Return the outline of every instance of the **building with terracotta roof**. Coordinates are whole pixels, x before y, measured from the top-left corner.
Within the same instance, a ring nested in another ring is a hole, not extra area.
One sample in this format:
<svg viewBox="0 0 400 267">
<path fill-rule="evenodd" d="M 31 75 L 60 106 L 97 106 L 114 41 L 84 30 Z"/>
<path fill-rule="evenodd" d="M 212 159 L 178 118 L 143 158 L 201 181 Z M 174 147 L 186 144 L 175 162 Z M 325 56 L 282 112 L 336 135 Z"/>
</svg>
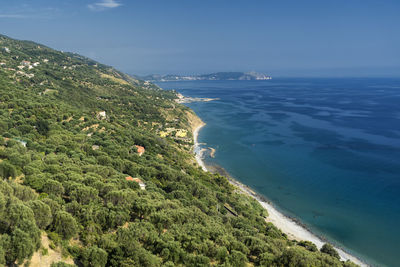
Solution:
<svg viewBox="0 0 400 267">
<path fill-rule="evenodd" d="M 137 152 L 139 155 L 140 156 L 145 153 L 145 148 L 142 146 L 135 145 L 136 149 L 137 147 Z"/>
<path fill-rule="evenodd" d="M 144 182 L 139 178 L 134 178 L 130 176 L 126 176 L 128 177 L 124 178 L 128 181 L 132 181 L 138 183 L 141 189 L 144 190 L 145 190 L 146 186 Z"/>
<path fill-rule="evenodd" d="M 129 176 L 128 175 L 125 179 L 128 181 L 134 181 L 133 177 Z"/>
</svg>

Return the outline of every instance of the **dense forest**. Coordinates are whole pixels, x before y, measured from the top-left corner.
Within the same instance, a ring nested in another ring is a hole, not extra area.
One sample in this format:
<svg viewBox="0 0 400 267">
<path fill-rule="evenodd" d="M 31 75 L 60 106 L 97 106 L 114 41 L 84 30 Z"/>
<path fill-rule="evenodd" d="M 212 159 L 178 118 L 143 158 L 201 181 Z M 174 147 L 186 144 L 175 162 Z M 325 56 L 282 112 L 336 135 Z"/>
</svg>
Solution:
<svg viewBox="0 0 400 267">
<path fill-rule="evenodd" d="M 225 177 L 201 171 L 190 151 L 193 144 L 190 121 L 192 111 L 174 101 L 176 97 L 175 92 L 165 91 L 150 83 L 134 79 L 114 69 L 73 53 L 60 52 L 30 41 L 18 41 L 0 35 L 0 265 L 8 266 L 17 265 L 29 266 L 37 264 L 38 258 L 41 266 L 146 266 L 354 266 L 353 262 L 341 262 L 337 253 L 329 244 L 319 251 L 313 243 L 290 240 L 273 225 L 264 221 L 267 213 L 257 202 L 236 190 Z"/>
</svg>

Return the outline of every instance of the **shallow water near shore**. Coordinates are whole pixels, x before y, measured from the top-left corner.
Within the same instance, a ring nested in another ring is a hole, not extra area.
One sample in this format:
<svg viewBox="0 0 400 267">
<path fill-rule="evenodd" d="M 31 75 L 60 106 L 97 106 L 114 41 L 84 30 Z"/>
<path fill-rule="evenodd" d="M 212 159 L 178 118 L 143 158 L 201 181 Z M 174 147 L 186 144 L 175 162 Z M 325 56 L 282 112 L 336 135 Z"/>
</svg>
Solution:
<svg viewBox="0 0 400 267">
<path fill-rule="evenodd" d="M 373 265 L 386 266 L 398 266 L 398 241 L 400 237 L 400 125 L 400 79 L 275 79 L 270 81 L 210 81 L 170 82 L 158 83 L 163 89 L 175 89 L 184 95 L 192 97 L 219 98 L 218 101 L 192 103 L 186 104 L 195 111 L 207 125 L 201 131 L 198 137 L 199 143 L 205 143 L 204 147 L 216 148 L 215 158 L 206 157 L 205 161 L 222 166 L 234 177 L 270 200 L 285 214 L 297 218 L 314 232 L 344 248 Z"/>
</svg>

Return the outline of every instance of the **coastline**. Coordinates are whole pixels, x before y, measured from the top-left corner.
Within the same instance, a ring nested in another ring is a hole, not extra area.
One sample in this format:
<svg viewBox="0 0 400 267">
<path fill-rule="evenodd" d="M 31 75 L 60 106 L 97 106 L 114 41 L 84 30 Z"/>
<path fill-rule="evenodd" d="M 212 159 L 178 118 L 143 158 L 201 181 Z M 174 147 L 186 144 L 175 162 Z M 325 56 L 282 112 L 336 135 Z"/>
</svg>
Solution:
<svg viewBox="0 0 400 267">
<path fill-rule="evenodd" d="M 203 152 L 198 141 L 198 136 L 200 129 L 204 127 L 206 125 L 193 111 L 191 112 L 187 111 L 186 113 L 193 136 L 193 144 L 194 142 L 193 148 L 193 152 L 195 156 L 196 162 L 200 165 L 203 170 L 203 171 L 207 171 L 207 169 L 204 163 L 201 158 Z"/>
<path fill-rule="evenodd" d="M 199 131 L 207 124 L 203 123 L 199 125 L 198 125 L 193 132 L 193 136 L 194 144 L 193 149 L 197 163 L 200 165 L 203 170 L 204 171 L 208 171 L 205 164 L 202 159 L 203 150 L 201 148 L 198 142 L 198 137 Z"/>
<path fill-rule="evenodd" d="M 198 141 L 198 136 L 201 129 L 206 125 L 201 119 L 196 116 L 202 123 L 195 124 L 191 123 L 193 131 L 193 138 L 194 142 L 193 151 L 197 162 L 204 171 L 217 172 L 227 177 L 228 181 L 242 193 L 247 195 L 258 201 L 263 208 L 267 210 L 268 214 L 266 221 L 273 224 L 291 239 L 298 241 L 303 240 L 310 241 L 316 245 L 320 249 L 327 241 L 313 233 L 303 225 L 291 218 L 278 211 L 265 197 L 257 193 L 247 186 L 238 181 L 229 175 L 229 173 L 220 166 L 214 166 L 206 165 L 203 159 L 204 148 L 202 150 Z M 358 258 L 348 253 L 342 249 L 336 246 L 334 246 L 343 261 L 349 260 L 361 266 L 370 266 Z"/>
</svg>

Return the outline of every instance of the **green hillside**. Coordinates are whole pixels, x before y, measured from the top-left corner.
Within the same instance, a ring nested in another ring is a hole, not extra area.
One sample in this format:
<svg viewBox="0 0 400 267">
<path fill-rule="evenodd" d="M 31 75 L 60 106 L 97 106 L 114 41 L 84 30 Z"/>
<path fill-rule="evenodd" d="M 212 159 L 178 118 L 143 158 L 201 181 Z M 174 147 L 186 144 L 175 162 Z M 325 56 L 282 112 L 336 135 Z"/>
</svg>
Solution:
<svg viewBox="0 0 400 267">
<path fill-rule="evenodd" d="M 336 259 L 335 251 L 327 249 L 320 253 L 312 243 L 291 241 L 271 224 L 265 222 L 266 212 L 257 202 L 240 193 L 223 177 L 204 172 L 198 167 L 191 152 L 193 115 L 189 109 L 175 102 L 175 93 L 162 90 L 153 84 L 134 79 L 112 68 L 75 54 L 59 52 L 32 42 L 14 40 L 0 35 L 0 178 L 0 265 L 34 264 L 35 259 L 49 260 L 50 255 L 60 255 L 61 261 L 83 266 L 351 266 Z M 51 266 L 70 266 L 60 262 Z M 230 207 L 235 214 L 228 212 L 225 207 Z"/>
</svg>

